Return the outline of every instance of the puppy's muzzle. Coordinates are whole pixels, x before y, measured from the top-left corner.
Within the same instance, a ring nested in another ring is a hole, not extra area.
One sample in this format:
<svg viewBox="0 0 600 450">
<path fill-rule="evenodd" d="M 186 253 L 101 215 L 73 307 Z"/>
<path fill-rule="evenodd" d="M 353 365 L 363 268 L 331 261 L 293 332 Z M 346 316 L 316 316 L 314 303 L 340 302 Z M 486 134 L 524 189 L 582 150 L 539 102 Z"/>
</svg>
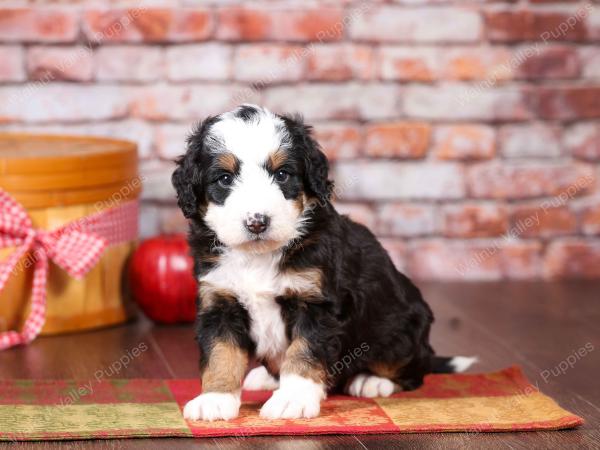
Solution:
<svg viewBox="0 0 600 450">
<path fill-rule="evenodd" d="M 270 217 L 266 215 L 258 213 L 254 213 L 256 214 L 251 215 L 247 218 L 245 222 L 245 226 L 247 230 L 254 234 L 260 234 L 267 230 L 270 222 Z"/>
</svg>

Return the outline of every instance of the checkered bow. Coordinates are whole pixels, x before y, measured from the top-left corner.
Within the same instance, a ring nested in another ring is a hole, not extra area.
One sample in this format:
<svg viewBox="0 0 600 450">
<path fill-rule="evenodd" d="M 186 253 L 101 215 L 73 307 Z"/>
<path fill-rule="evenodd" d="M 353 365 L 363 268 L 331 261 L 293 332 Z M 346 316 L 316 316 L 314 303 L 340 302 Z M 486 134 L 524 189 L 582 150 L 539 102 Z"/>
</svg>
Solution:
<svg viewBox="0 0 600 450">
<path fill-rule="evenodd" d="M 131 240 L 137 237 L 138 221 L 138 201 L 132 201 L 71 222 L 53 231 L 35 229 L 24 208 L 6 192 L 0 188 L 0 248 L 12 247 L 16 248 L 8 257 L 0 261 L 0 292 L 3 290 L 11 275 L 28 267 L 27 262 L 33 265 L 34 271 L 30 313 L 21 332 L 11 331 L 0 333 L 0 350 L 17 345 L 30 343 L 40 332 L 45 322 L 46 306 L 46 287 L 49 259 L 77 279 L 84 277 L 97 263 L 108 245 Z M 24 263 L 22 259 L 28 252 L 30 254 Z"/>
</svg>

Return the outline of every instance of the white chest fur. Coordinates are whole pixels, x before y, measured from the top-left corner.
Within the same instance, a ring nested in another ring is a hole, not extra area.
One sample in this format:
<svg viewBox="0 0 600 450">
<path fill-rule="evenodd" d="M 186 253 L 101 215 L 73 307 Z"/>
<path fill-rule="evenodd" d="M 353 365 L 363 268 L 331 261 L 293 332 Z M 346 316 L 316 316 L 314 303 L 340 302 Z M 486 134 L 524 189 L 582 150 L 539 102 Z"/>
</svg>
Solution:
<svg viewBox="0 0 600 450">
<path fill-rule="evenodd" d="M 280 307 L 275 301 L 275 297 L 290 287 L 290 277 L 279 274 L 278 265 L 281 256 L 280 252 L 263 254 L 253 254 L 231 250 L 221 256 L 218 266 L 200 279 L 217 287 L 231 291 L 236 295 L 239 301 L 248 311 L 251 321 L 250 335 L 256 345 L 256 356 L 267 359 L 278 367 L 289 344 L 285 330 L 285 325 L 282 319 Z"/>
</svg>

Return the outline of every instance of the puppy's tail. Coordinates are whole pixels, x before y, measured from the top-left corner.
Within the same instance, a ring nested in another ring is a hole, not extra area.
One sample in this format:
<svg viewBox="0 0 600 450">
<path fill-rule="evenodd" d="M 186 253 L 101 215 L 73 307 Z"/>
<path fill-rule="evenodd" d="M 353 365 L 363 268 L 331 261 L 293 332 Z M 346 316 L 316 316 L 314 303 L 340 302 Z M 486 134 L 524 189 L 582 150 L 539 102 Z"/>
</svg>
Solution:
<svg viewBox="0 0 600 450">
<path fill-rule="evenodd" d="M 472 365 L 478 361 L 477 357 L 473 357 L 457 356 L 450 357 L 432 356 L 432 373 L 457 373 L 466 371 Z"/>
</svg>

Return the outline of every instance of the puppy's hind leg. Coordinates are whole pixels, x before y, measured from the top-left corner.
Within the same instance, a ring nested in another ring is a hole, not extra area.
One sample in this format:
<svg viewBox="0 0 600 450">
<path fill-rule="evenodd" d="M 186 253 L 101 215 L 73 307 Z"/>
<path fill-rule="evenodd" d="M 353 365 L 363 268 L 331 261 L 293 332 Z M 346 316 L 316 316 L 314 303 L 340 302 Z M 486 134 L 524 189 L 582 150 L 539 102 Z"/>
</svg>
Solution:
<svg viewBox="0 0 600 450">
<path fill-rule="evenodd" d="M 388 397 L 393 393 L 401 390 L 400 386 L 391 380 L 387 378 L 382 377 L 368 373 L 360 373 L 351 378 L 346 387 L 346 393 L 352 396 L 359 397 L 367 397 L 371 398 L 376 397 Z"/>
<path fill-rule="evenodd" d="M 403 362 L 390 363 L 384 362 L 371 362 L 368 366 L 368 372 L 356 374 L 346 385 L 346 392 L 350 395 L 360 397 L 387 397 L 396 392 L 405 390 L 399 379 L 405 365 Z"/>
</svg>

